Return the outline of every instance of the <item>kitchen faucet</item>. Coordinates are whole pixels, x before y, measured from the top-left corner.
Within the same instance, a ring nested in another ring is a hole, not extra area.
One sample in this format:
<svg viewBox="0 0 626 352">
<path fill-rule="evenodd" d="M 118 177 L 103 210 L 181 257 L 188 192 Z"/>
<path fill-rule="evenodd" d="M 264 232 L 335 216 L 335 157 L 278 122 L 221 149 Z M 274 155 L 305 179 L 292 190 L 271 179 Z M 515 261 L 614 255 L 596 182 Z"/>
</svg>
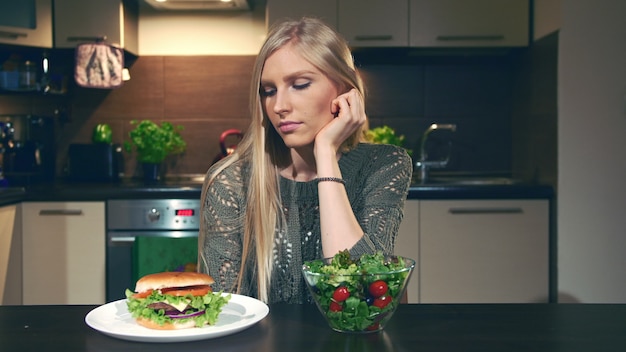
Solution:
<svg viewBox="0 0 626 352">
<path fill-rule="evenodd" d="M 448 130 L 454 132 L 456 131 L 456 124 L 431 124 L 427 130 L 423 133 L 421 141 L 420 150 L 420 154 L 419 159 L 416 163 L 415 166 L 419 169 L 420 183 L 426 183 L 428 176 L 428 168 L 442 168 L 447 166 L 450 157 L 449 153 L 446 158 L 440 160 L 430 161 L 427 160 L 426 143 L 429 136 L 433 131 L 438 130 Z"/>
</svg>

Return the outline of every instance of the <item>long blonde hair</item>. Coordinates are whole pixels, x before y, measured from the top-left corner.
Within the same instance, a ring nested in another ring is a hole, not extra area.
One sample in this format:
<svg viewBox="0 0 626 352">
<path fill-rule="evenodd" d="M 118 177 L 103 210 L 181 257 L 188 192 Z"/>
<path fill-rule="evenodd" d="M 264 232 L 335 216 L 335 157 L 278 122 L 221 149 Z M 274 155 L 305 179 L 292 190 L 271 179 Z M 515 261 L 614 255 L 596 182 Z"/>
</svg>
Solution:
<svg viewBox="0 0 626 352">
<path fill-rule="evenodd" d="M 250 126 L 237 148 L 218 168 L 208 175 L 202 191 L 203 208 L 207 188 L 221 171 L 239 160 L 250 160 L 250 173 L 248 182 L 241 264 L 237 285 L 237 293 L 240 289 L 248 263 L 254 250 L 258 298 L 265 302 L 269 301 L 269 289 L 273 267 L 272 256 L 275 233 L 285 227 L 284 215 L 281 208 L 278 169 L 291 163 L 289 150 L 264 113 L 260 93 L 260 80 L 266 59 L 277 50 L 290 43 L 301 55 L 334 82 L 342 93 L 355 88 L 365 97 L 365 93 L 362 81 L 355 67 L 352 55 L 346 42 L 332 29 L 319 20 L 311 18 L 303 18 L 297 21 L 288 21 L 276 24 L 271 29 L 255 61 L 250 89 L 249 107 L 252 119 Z M 364 132 L 367 128 L 367 123 L 350 136 L 342 145 L 342 150 L 346 151 L 356 146 L 363 138 Z M 199 248 L 203 248 L 202 242 Z"/>
</svg>

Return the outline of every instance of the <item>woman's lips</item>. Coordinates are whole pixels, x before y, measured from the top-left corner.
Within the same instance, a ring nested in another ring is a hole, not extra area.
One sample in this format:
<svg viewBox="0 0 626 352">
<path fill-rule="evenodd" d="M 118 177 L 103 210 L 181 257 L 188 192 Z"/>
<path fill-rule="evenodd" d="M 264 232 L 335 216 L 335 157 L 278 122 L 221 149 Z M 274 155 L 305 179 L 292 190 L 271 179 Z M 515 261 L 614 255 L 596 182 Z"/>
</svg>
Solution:
<svg viewBox="0 0 626 352">
<path fill-rule="evenodd" d="M 279 123 L 279 128 L 282 133 L 286 133 L 291 132 L 297 129 L 300 125 L 300 123 L 292 122 L 284 122 L 280 124 Z"/>
</svg>

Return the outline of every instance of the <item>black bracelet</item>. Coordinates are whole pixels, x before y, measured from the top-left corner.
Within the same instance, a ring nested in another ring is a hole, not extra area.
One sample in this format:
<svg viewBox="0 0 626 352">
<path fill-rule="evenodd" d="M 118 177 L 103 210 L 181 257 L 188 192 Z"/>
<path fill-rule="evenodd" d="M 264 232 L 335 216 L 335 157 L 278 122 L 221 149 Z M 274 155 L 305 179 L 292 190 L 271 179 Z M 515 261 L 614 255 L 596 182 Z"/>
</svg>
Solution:
<svg viewBox="0 0 626 352">
<path fill-rule="evenodd" d="M 345 185 L 345 180 L 341 179 L 343 178 L 331 177 L 319 177 L 321 178 L 317 178 L 314 180 L 318 183 L 321 182 L 325 182 L 327 181 L 340 183 L 344 185 Z"/>
</svg>

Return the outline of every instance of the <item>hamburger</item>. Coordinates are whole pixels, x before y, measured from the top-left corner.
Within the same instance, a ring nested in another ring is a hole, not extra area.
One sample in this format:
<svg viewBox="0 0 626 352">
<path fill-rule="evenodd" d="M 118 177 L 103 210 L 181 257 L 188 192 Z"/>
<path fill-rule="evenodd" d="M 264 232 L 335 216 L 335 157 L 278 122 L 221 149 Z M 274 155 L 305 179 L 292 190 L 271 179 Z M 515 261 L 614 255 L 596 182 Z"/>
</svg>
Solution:
<svg viewBox="0 0 626 352">
<path fill-rule="evenodd" d="M 223 306 L 227 304 L 231 296 L 213 292 L 209 286 L 215 282 L 210 275 L 196 272 L 162 272 L 144 276 L 138 280 L 134 291 L 126 289 L 127 305 L 129 311 L 138 324 L 151 329 L 167 330 L 182 329 L 212 325 L 216 323 Z"/>
</svg>

